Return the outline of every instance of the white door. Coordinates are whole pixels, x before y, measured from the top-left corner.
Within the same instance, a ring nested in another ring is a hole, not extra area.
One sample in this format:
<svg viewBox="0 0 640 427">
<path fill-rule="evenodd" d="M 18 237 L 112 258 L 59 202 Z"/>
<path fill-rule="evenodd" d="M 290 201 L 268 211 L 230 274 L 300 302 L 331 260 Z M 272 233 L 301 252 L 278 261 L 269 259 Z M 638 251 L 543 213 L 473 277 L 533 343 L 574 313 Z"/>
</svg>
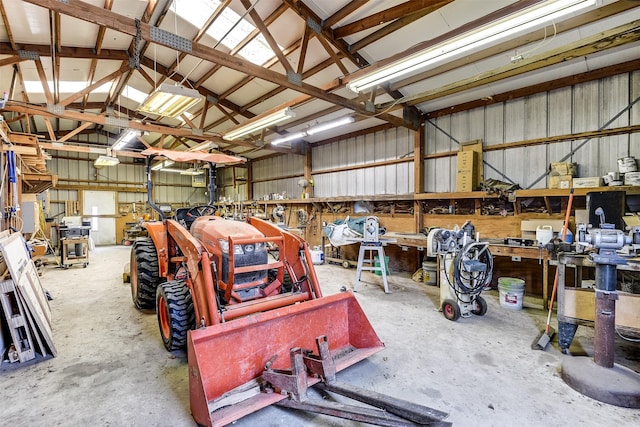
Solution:
<svg viewBox="0 0 640 427">
<path fill-rule="evenodd" d="M 115 224 L 116 206 L 116 193 L 111 191 L 83 191 L 83 207 L 82 212 L 85 219 L 90 218 L 91 222 L 91 236 L 96 246 L 105 245 L 112 245 L 116 244 L 116 228 Z M 113 217 L 104 217 L 109 214 Z"/>
</svg>

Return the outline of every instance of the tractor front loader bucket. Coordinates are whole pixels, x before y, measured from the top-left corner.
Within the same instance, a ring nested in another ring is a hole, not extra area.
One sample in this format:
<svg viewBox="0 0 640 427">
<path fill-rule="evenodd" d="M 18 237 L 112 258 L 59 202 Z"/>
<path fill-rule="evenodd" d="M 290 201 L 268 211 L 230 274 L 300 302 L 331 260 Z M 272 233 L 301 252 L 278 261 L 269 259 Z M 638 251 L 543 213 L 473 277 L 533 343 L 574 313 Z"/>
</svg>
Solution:
<svg viewBox="0 0 640 427">
<path fill-rule="evenodd" d="M 195 330 L 189 332 L 188 354 L 189 368 L 190 401 L 192 414 L 198 424 L 208 426 L 219 426 L 226 425 L 242 417 L 286 398 L 283 394 L 265 392 L 260 379 L 267 365 L 273 369 L 290 369 L 290 352 L 291 348 L 316 349 L 316 337 L 326 336 L 330 345 L 329 349 L 337 371 L 344 369 L 383 349 L 384 345 L 379 339 L 359 304 L 351 292 L 345 292 L 284 307 Z M 308 380 L 310 386 L 320 380 L 311 376 Z"/>
</svg>

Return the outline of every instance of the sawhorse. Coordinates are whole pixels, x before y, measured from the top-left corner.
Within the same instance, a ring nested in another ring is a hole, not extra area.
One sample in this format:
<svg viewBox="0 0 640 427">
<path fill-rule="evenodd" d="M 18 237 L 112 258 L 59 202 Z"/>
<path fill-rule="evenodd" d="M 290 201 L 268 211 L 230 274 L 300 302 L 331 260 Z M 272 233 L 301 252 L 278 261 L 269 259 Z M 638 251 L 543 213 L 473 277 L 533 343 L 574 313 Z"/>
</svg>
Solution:
<svg viewBox="0 0 640 427">
<path fill-rule="evenodd" d="M 354 292 L 357 292 L 357 288 L 361 278 L 362 271 L 380 271 L 382 275 L 384 286 L 384 290 L 388 295 L 390 292 L 388 286 L 387 272 L 384 248 L 381 242 L 362 242 L 360 246 L 357 267 L 356 278 L 354 288 Z M 367 251 L 373 252 L 377 252 L 379 261 L 379 266 L 375 266 L 371 258 L 365 261 L 365 256 Z M 366 262 L 373 265 L 366 267 L 362 264 Z"/>
</svg>

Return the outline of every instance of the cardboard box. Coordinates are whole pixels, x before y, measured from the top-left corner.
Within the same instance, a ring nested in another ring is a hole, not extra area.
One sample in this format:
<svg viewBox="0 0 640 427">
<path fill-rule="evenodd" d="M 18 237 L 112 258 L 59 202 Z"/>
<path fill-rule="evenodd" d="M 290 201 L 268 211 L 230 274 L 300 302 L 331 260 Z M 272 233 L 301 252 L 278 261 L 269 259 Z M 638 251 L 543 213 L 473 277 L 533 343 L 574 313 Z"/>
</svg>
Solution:
<svg viewBox="0 0 640 427">
<path fill-rule="evenodd" d="M 573 181 L 572 175 L 555 175 L 549 177 L 549 183 L 548 188 L 552 189 L 554 188 L 567 189 L 571 188 L 572 184 L 572 179 Z"/>
<path fill-rule="evenodd" d="M 569 175 L 572 177 L 576 176 L 577 172 L 577 163 L 571 162 L 552 162 L 550 165 L 550 175 Z"/>
<path fill-rule="evenodd" d="M 457 155 L 457 172 L 471 172 L 475 173 L 477 165 L 477 153 L 474 151 L 460 151 Z"/>
<path fill-rule="evenodd" d="M 600 177 L 586 177 L 582 178 L 573 178 L 573 188 L 590 188 L 599 187 L 603 186 L 603 179 Z"/>
<path fill-rule="evenodd" d="M 474 171 L 458 171 L 456 178 L 456 192 L 463 192 L 476 191 L 477 187 L 476 175 Z"/>
<path fill-rule="evenodd" d="M 47 245 L 38 243 L 39 244 L 35 244 L 31 245 L 32 251 L 33 249 L 32 256 L 35 257 L 42 256 L 46 254 L 47 250 Z"/>
</svg>

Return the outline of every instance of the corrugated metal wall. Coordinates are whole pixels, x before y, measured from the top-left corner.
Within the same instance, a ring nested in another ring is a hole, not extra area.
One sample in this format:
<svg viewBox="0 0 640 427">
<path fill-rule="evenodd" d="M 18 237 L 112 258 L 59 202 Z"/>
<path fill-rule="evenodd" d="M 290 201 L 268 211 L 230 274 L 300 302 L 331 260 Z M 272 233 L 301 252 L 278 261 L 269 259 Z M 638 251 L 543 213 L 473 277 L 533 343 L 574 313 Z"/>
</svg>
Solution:
<svg viewBox="0 0 640 427">
<path fill-rule="evenodd" d="M 124 160 L 118 165 L 96 169 L 93 164 L 95 158 L 83 153 L 61 152 L 54 154 L 62 157 L 55 157 L 47 162 L 47 169 L 57 174 L 60 186 L 84 187 L 98 192 L 101 187 L 105 189 L 122 188 L 131 189 L 131 191 L 118 191 L 118 203 L 141 203 L 147 201 L 145 168 L 144 164 L 135 164 L 130 160 Z M 192 188 L 192 177 L 175 173 L 161 172 L 154 172 L 154 201 L 159 204 L 202 204 L 208 202 L 208 198 L 205 194 L 206 188 Z M 50 189 L 49 193 L 50 207 L 49 217 L 64 215 L 65 201 L 78 201 L 78 191 L 70 190 Z"/>
<path fill-rule="evenodd" d="M 625 111 L 629 104 L 640 97 L 640 71 L 484 107 L 428 121 L 425 126 L 425 155 L 457 151 L 461 142 L 482 139 L 486 148 L 515 142 L 600 129 L 622 111 L 620 115 L 606 127 L 610 128 L 640 124 L 640 103 Z M 403 128 L 394 128 L 368 135 L 350 138 L 329 144 L 312 146 L 312 174 L 314 181 L 313 197 L 322 197 L 395 194 L 411 194 L 414 189 L 414 162 L 367 167 L 368 164 L 413 156 L 414 132 Z M 579 176 L 598 176 L 617 169 L 617 158 L 630 155 L 640 159 L 640 133 L 593 139 L 587 142 L 580 140 L 484 152 L 484 177 L 516 182 L 523 188 L 545 188 L 547 184 L 546 173 L 550 162 L 566 160 L 579 163 Z M 118 166 L 95 169 L 87 154 L 65 153 L 49 161 L 48 169 L 57 173 L 63 185 L 73 184 L 98 189 L 102 186 L 130 186 L 139 190 L 145 181 L 144 166 L 125 161 Z M 261 199 L 272 193 L 287 193 L 288 198 L 298 198 L 302 190 L 298 183 L 304 174 L 304 155 L 289 154 L 256 161 L 252 163 L 253 199 Z M 154 191 L 156 202 L 164 204 L 200 204 L 208 201 L 205 188 L 191 188 L 191 177 L 170 173 L 155 174 Z M 455 192 L 456 156 L 429 159 L 425 161 L 425 192 Z M 218 171 L 218 195 L 234 201 L 247 201 L 247 170 L 243 168 L 225 168 Z M 64 212 L 64 200 L 77 200 L 77 191 L 50 190 L 52 216 Z M 119 192 L 119 202 L 141 202 L 146 200 L 146 192 Z"/>
<path fill-rule="evenodd" d="M 412 193 L 414 189 L 414 166 L 412 162 L 324 173 L 321 171 L 326 170 L 366 165 L 372 163 L 398 159 L 409 156 L 413 156 L 414 144 L 413 131 L 403 128 L 395 128 L 367 135 L 343 140 L 334 143 L 312 147 L 312 172 L 314 183 L 313 197 L 397 194 L 405 194 Z"/>
<path fill-rule="evenodd" d="M 285 192 L 289 198 L 299 198 L 303 189 L 298 185 L 298 181 L 304 176 L 304 155 L 289 154 L 253 162 L 252 167 L 253 178 L 254 182 L 253 187 L 253 199 L 262 199 L 270 194 L 275 193 L 281 194 Z"/>
<path fill-rule="evenodd" d="M 248 200 L 247 191 L 247 169 L 238 167 L 239 168 L 227 167 L 225 168 L 218 169 L 217 174 L 217 188 L 216 192 L 219 201 L 222 196 L 228 201 L 244 201 Z"/>
<path fill-rule="evenodd" d="M 508 143 L 574 133 L 599 130 L 611 121 L 606 129 L 640 124 L 640 102 L 630 110 L 624 111 L 640 94 L 640 72 L 634 72 L 535 95 L 438 118 L 426 123 L 426 155 L 458 150 L 460 142 L 482 139 L 486 148 Z M 546 173 L 550 162 L 567 161 L 577 162 L 579 176 L 602 176 L 608 172 L 617 170 L 617 159 L 629 155 L 640 158 L 640 135 L 622 135 L 593 139 L 587 142 L 583 139 L 549 144 L 484 152 L 484 177 L 517 183 L 523 188 L 547 188 Z M 444 157 L 425 160 L 425 192 L 455 191 L 456 157 Z M 620 116 L 612 121 L 621 112 Z"/>
</svg>

